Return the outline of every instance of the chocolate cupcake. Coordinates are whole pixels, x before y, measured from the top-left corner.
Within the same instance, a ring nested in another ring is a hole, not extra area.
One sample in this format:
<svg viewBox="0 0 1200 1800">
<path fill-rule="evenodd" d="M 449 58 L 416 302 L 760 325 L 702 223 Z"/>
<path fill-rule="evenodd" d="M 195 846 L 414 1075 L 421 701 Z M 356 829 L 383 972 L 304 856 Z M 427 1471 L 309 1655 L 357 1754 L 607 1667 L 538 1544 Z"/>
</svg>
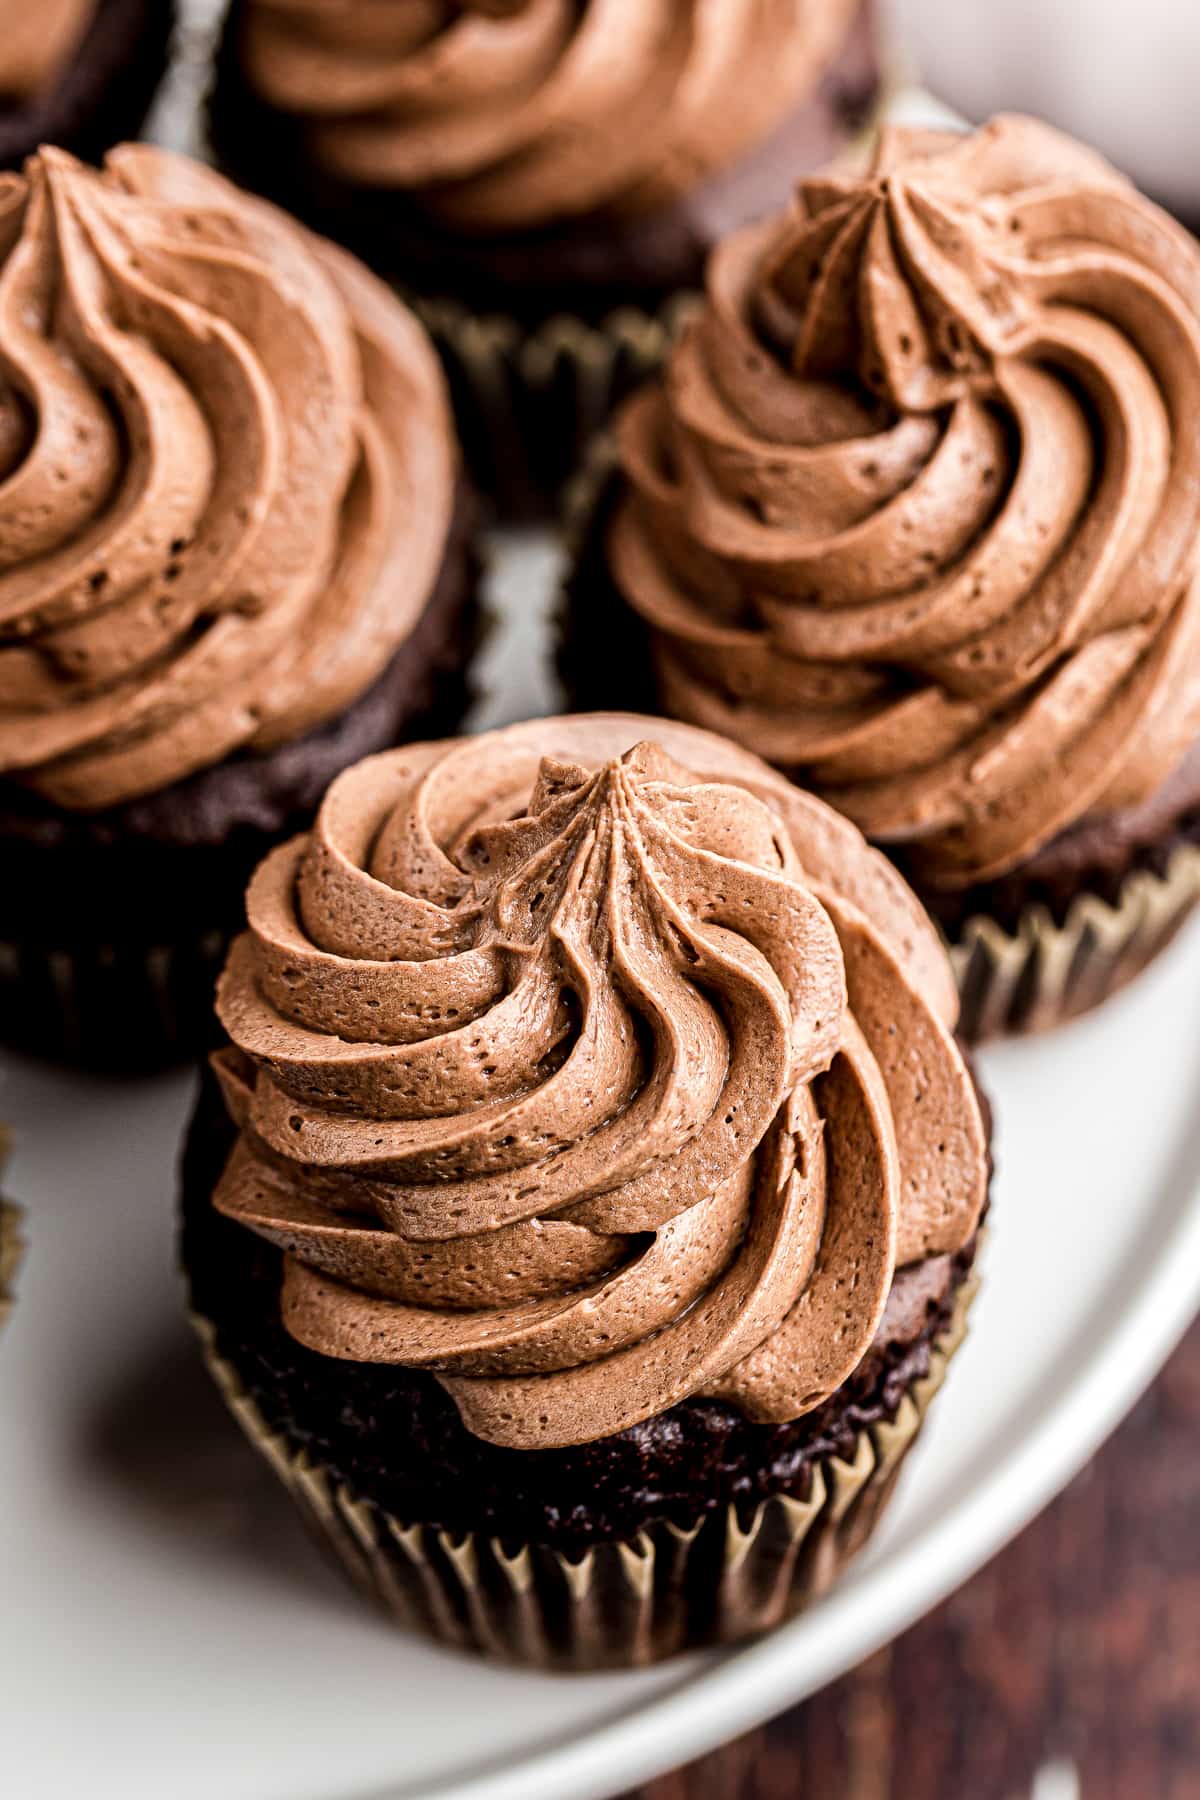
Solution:
<svg viewBox="0 0 1200 1800">
<path fill-rule="evenodd" d="M 1200 249 L 1096 155 L 1030 119 L 1000 118 L 972 136 L 889 130 L 867 176 L 827 175 L 802 184 L 795 209 L 725 243 L 710 263 L 707 305 L 674 353 L 666 375 L 632 402 L 619 427 L 619 469 L 590 520 L 573 588 L 567 665 L 578 702 L 646 704 L 731 735 L 831 801 L 895 858 L 954 944 L 969 1034 L 1046 1026 L 1094 1004 L 1137 971 L 1168 939 L 1200 894 L 1200 438 Z"/>
<path fill-rule="evenodd" d="M 458 719 L 475 614 L 470 498 L 461 484 L 448 402 L 436 357 L 417 322 L 362 266 L 198 164 L 145 146 L 123 146 L 97 172 L 48 149 L 7 182 L 0 284 L 0 530 L 4 567 L 0 580 L 0 1029 L 8 1038 L 48 1052 L 144 1064 L 195 1046 L 211 1027 L 211 987 L 228 936 L 241 922 L 245 879 L 271 844 L 306 820 L 332 776 L 367 753 Z"/>
<path fill-rule="evenodd" d="M 660 358 L 682 297 L 699 285 L 708 248 L 725 232 L 784 203 L 799 172 L 816 167 L 861 127 L 879 87 L 872 0 L 560 0 L 376 0 L 351 8 L 332 0 L 235 0 L 225 34 L 211 112 L 217 153 L 246 184 L 269 193 L 367 257 L 418 306 L 447 360 L 468 452 L 506 505 L 530 511 L 560 486 L 579 449 L 621 393 Z"/>
<path fill-rule="evenodd" d="M 334 782 L 313 827 L 265 860 L 248 892 L 249 931 L 234 944 L 218 989 L 229 1039 L 195 1117 L 183 1166 L 184 1259 L 203 1344 L 235 1412 L 317 1529 L 372 1597 L 400 1618 L 451 1643 L 557 1667 L 636 1663 L 763 1629 L 823 1590 L 872 1530 L 962 1327 L 988 1173 L 987 1129 L 969 1069 L 953 1035 L 957 995 L 937 935 L 898 874 L 848 823 L 735 746 L 703 731 L 626 714 L 548 720 L 373 757 Z"/>
<path fill-rule="evenodd" d="M 45 143 L 57 144 L 89 160 L 98 160 L 113 143 L 138 134 L 165 69 L 175 10 L 172 0 L 44 0 L 32 6 L 25 0 L 0 0 L 0 168 L 18 168 Z"/>
</svg>

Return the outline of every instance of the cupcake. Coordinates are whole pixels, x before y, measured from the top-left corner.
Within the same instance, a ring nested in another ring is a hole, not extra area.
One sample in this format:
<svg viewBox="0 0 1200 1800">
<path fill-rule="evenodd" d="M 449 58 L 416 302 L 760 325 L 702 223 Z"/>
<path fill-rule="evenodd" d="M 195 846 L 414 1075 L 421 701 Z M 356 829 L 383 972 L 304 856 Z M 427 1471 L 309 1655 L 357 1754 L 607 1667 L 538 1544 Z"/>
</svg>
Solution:
<svg viewBox="0 0 1200 1800">
<path fill-rule="evenodd" d="M 228 935 L 241 923 L 245 880 L 270 845 L 305 822 L 332 776 L 367 753 L 458 719 L 475 602 L 470 500 L 460 481 L 449 407 L 437 358 L 415 319 L 357 263 L 197 163 L 147 147 L 122 146 L 98 172 L 47 149 L 7 182 L 0 274 L 0 620 L 0 1029 L 11 1040 L 52 1053 L 145 1064 L 193 1047 L 210 1030 L 212 985 Z"/>
<path fill-rule="evenodd" d="M 43 0 L 33 7 L 24 0 L 0 0 L 0 168 L 17 168 L 44 143 L 54 143 L 95 161 L 115 142 L 138 134 L 165 69 L 175 10 L 171 0 Z"/>
<path fill-rule="evenodd" d="M 563 482 L 578 448 L 624 390 L 660 358 L 681 296 L 699 285 L 706 252 L 721 234 L 784 203 L 798 172 L 819 166 L 862 125 L 880 84 L 870 0 L 555 0 L 369 0 L 353 8 L 332 0 L 235 0 L 225 34 L 212 106 L 213 143 L 234 173 L 361 252 L 418 304 L 447 361 L 469 454 L 500 498 L 513 509 L 534 510 Z"/>
<path fill-rule="evenodd" d="M 578 702 L 642 704 L 729 734 L 826 798 L 894 857 L 953 943 L 969 1035 L 1042 1027 L 1090 1007 L 1137 972 L 1174 932 L 1200 892 L 1200 596 L 1196 580 L 1200 499 L 1200 248 L 1096 155 L 1030 119 L 1006 117 L 970 135 L 888 130 L 867 176 L 828 175 L 803 183 L 793 210 L 725 242 L 709 264 L 706 304 L 661 378 L 632 401 L 618 428 L 618 467 L 590 515 L 572 589 L 566 665 Z"/>
<path fill-rule="evenodd" d="M 450 1643 L 553 1667 L 624 1666 L 762 1630 L 821 1592 L 871 1533 L 963 1326 L 988 1175 L 987 1124 L 954 1028 L 957 994 L 937 935 L 897 872 L 843 818 L 712 733 L 626 714 L 552 719 L 372 757 L 335 780 L 311 830 L 274 851 L 252 879 L 247 918 L 220 980 L 218 1010 L 229 1039 L 195 1116 L 183 1165 L 184 1259 L 201 1338 L 222 1389 L 311 1522 L 368 1594 L 401 1620 Z"/>
</svg>

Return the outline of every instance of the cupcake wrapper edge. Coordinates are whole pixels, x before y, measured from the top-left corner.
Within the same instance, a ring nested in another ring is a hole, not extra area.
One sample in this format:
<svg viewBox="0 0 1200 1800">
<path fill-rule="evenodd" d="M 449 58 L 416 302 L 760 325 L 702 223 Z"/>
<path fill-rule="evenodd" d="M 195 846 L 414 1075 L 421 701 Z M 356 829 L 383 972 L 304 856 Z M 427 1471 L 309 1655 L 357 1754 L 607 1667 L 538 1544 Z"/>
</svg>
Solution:
<svg viewBox="0 0 1200 1800">
<path fill-rule="evenodd" d="M 512 1544 L 483 1533 L 452 1534 L 426 1525 L 400 1523 L 372 1502 L 355 1496 L 304 1449 L 270 1426 L 220 1350 L 212 1323 L 192 1313 L 206 1362 L 245 1434 L 281 1478 L 309 1527 L 361 1590 L 397 1622 L 450 1646 L 552 1670 L 642 1666 L 702 1645 L 733 1642 L 777 1625 L 824 1592 L 874 1530 L 952 1356 L 963 1339 L 977 1278 L 971 1273 L 959 1288 L 950 1322 L 934 1344 L 928 1373 L 907 1389 L 894 1416 L 860 1432 L 848 1457 L 829 1456 L 814 1465 L 807 1497 L 770 1496 L 744 1521 L 734 1503 L 683 1528 L 667 1520 L 653 1521 L 632 1540 L 593 1545 L 577 1560 L 541 1543 Z"/>
<path fill-rule="evenodd" d="M 15 1204 L 0 1196 L 0 1330 L 6 1324 L 15 1301 L 15 1287 L 16 1277 L 27 1247 L 22 1227 L 23 1213 Z"/>
<path fill-rule="evenodd" d="M 503 314 L 478 315 L 459 301 L 424 297 L 400 287 L 398 291 L 429 332 L 442 356 L 468 461 L 479 480 L 508 515 L 534 517 L 553 509 L 588 445 L 622 399 L 662 363 L 668 346 L 698 298 L 693 294 L 676 295 L 653 310 L 625 305 L 595 325 L 563 313 L 531 327 Z"/>
<path fill-rule="evenodd" d="M 960 1029 L 969 1042 L 978 1042 L 1007 1033 L 1042 1031 L 1084 1013 L 1126 985 L 1170 942 L 1200 900 L 1200 846 L 1180 845 L 1161 873 L 1145 868 L 1133 869 L 1124 879 L 1114 903 L 1084 888 L 1073 901 L 1060 925 L 1043 906 L 1028 906 L 1013 932 L 985 916 L 970 917 L 950 949 L 961 996 Z"/>
<path fill-rule="evenodd" d="M 72 1058 L 87 1065 L 152 1066 L 173 1055 L 193 1050 L 210 1035 L 214 988 L 230 933 L 214 928 L 187 939 L 153 945 L 89 943 L 51 946 L 0 941 L 0 998 L 5 1008 L 5 1037 L 9 1042 L 39 1053 Z"/>
</svg>

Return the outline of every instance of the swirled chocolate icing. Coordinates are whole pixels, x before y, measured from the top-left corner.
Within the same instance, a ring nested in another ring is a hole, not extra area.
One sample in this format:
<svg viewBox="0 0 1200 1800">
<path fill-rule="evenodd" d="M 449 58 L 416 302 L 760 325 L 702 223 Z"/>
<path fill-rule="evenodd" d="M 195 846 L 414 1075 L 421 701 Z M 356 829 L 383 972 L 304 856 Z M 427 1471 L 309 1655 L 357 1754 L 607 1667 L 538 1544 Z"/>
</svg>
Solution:
<svg viewBox="0 0 1200 1800">
<path fill-rule="evenodd" d="M 320 166 L 344 182 L 405 192 L 463 230 L 504 232 L 601 211 L 642 212 L 665 206 L 758 146 L 809 95 L 843 43 L 857 0 L 613 0 L 365 0 L 351 8 L 337 0 L 243 0 L 240 33 L 241 62 L 252 88 L 275 109 L 306 122 L 309 152 Z"/>
<path fill-rule="evenodd" d="M 98 810 L 157 789 L 239 750 L 266 750 L 332 718 L 372 684 L 416 623 L 435 581 L 450 520 L 456 471 L 452 431 L 438 363 L 415 321 L 360 265 L 194 162 L 143 146 L 123 146 L 97 171 L 45 149 L 19 175 L 0 178 L 0 771 L 67 808 Z"/>
<path fill-rule="evenodd" d="M 96 0 L 41 0 L 33 7 L 24 0 L 4 0 L 0 5 L 0 106 L 32 97 L 53 81 L 76 51 L 96 10 Z"/>
<path fill-rule="evenodd" d="M 973 135 L 887 131 L 869 173 L 806 180 L 791 212 L 726 242 L 711 261 L 707 304 L 657 388 L 636 399 L 621 424 L 621 454 L 629 490 L 613 522 L 608 549 L 618 587 L 650 628 L 665 709 L 733 736 L 820 791 L 878 841 L 906 846 L 914 871 L 949 889 L 1011 870 L 1070 825 L 1143 803 L 1178 765 L 1200 731 L 1200 595 L 1195 576 L 1200 525 L 1200 254 L 1193 240 L 1095 155 L 1030 119 L 1000 117 Z"/>
<path fill-rule="evenodd" d="M 962 1247 L 973 1233 L 986 1189 L 986 1141 L 974 1087 L 953 1037 L 954 987 L 932 928 L 899 877 L 849 824 L 735 747 L 705 732 L 630 715 L 585 715 L 379 755 L 338 778 L 313 828 L 263 862 L 248 893 L 249 931 L 234 945 L 219 988 L 219 1015 L 234 1044 L 216 1063 L 240 1136 L 216 1196 L 216 1207 L 285 1250 L 282 1318 L 297 1340 L 329 1356 L 434 1370 L 477 1436 L 522 1449 L 607 1437 L 694 1394 L 722 1397 L 756 1421 L 791 1420 L 820 1403 L 857 1367 L 878 1328 L 897 1267 Z"/>
</svg>

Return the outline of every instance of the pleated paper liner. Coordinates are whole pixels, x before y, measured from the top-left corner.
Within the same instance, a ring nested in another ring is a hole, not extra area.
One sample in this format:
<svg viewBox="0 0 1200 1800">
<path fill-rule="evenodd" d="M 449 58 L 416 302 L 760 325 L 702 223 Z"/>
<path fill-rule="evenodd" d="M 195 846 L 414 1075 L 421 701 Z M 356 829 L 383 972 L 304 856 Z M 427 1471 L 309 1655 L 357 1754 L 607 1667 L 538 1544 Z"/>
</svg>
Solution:
<svg viewBox="0 0 1200 1800">
<path fill-rule="evenodd" d="M 308 1525 L 362 1591 L 401 1625 L 453 1647 L 556 1671 L 642 1666 L 697 1646 L 733 1642 L 777 1625 L 824 1592 L 869 1536 L 882 1513 L 951 1357 L 962 1341 L 977 1280 L 973 1272 L 960 1284 L 949 1323 L 932 1347 L 929 1372 L 906 1391 L 894 1416 L 859 1433 L 850 1457 L 829 1456 L 813 1465 L 807 1498 L 773 1495 L 745 1521 L 733 1505 L 684 1529 L 666 1520 L 654 1522 L 630 1541 L 597 1544 L 576 1560 L 541 1544 L 514 1544 L 480 1533 L 459 1535 L 396 1519 L 351 1491 L 286 1435 L 269 1427 L 232 1366 L 218 1351 L 214 1326 L 193 1314 L 208 1366 L 252 1444 L 276 1470 Z"/>
<path fill-rule="evenodd" d="M 26 1244 L 22 1229 L 23 1213 L 15 1204 L 0 1196 L 0 1331 L 6 1325 L 16 1299 L 15 1285 L 17 1273 L 24 1257 Z"/>
<path fill-rule="evenodd" d="M 5 1040 L 17 1048 L 94 1067 L 149 1068 L 198 1052 L 213 1036 L 213 994 L 230 933 L 216 928 L 185 939 L 150 945 L 140 942 L 45 945 L 0 941 L 0 1002 Z"/>
<path fill-rule="evenodd" d="M 1163 873 L 1137 868 L 1126 876 L 1113 903 L 1084 890 L 1073 900 L 1061 925 L 1044 906 L 1029 906 L 1013 932 L 986 917 L 971 917 L 950 949 L 961 995 L 961 1031 L 972 1043 L 1007 1033 L 1043 1031 L 1089 1010 L 1133 980 L 1171 940 L 1200 900 L 1200 847 L 1184 844 L 1172 854 Z"/>
<path fill-rule="evenodd" d="M 15 1300 L 15 1285 L 17 1273 L 24 1256 L 26 1245 L 22 1229 L 23 1212 L 13 1203 L 0 1194 L 0 1330 L 6 1324 Z M 0 1174 L 7 1159 L 9 1144 L 9 1134 L 6 1127 L 0 1126 Z"/>
<path fill-rule="evenodd" d="M 1060 924 L 1043 905 L 1030 904 L 1013 930 L 982 914 L 969 919 L 948 945 L 961 996 L 960 1033 L 971 1044 L 1001 1035 L 1043 1031 L 1090 1010 L 1132 980 L 1171 940 L 1200 899 L 1200 846 L 1183 845 L 1173 853 L 1163 871 L 1137 867 L 1125 877 L 1113 902 L 1082 886 Z M 591 449 L 565 503 L 569 569 L 559 610 L 559 670 L 573 710 L 612 708 L 657 712 L 652 649 L 647 629 L 620 596 L 607 570 L 604 546 L 606 523 L 618 491 L 612 438 L 606 433 Z"/>
<path fill-rule="evenodd" d="M 475 478 L 508 517 L 530 519 L 552 515 L 587 446 L 621 401 L 662 363 L 669 345 L 698 296 L 675 295 L 653 311 L 626 305 L 595 325 L 564 313 L 531 327 L 503 314 L 477 314 L 456 300 L 423 297 L 399 286 L 399 292 L 428 330 L 441 356 L 451 390 L 460 438 Z"/>
</svg>

